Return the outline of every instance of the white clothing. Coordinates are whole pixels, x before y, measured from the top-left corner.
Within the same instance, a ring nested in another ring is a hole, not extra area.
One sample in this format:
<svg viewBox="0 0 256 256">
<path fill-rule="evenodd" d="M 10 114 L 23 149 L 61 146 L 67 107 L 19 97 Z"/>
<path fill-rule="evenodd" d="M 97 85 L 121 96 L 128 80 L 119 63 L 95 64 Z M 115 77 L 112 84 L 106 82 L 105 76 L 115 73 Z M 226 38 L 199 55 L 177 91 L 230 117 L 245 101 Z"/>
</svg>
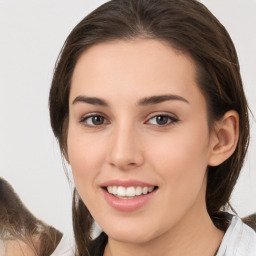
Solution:
<svg viewBox="0 0 256 256">
<path fill-rule="evenodd" d="M 237 216 L 233 216 L 232 219 L 231 223 L 226 232 L 224 236 L 221 244 L 217 254 L 216 256 L 256 256 L 256 232 L 247 225 L 243 223 L 241 219 Z"/>
<path fill-rule="evenodd" d="M 74 239 L 67 236 L 68 235 L 63 235 L 63 236 L 57 247 L 53 253 L 49 256 L 74 256 L 75 254 L 75 244 Z"/>
</svg>

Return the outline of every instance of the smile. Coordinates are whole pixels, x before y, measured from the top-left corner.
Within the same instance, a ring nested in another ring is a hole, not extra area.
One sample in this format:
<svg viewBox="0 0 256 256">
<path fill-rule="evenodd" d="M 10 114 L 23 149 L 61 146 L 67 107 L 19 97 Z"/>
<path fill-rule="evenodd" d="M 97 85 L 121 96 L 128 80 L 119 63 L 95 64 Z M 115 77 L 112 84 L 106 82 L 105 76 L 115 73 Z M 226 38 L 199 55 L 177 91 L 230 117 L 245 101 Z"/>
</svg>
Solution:
<svg viewBox="0 0 256 256">
<path fill-rule="evenodd" d="M 108 192 L 118 198 L 123 199 L 132 199 L 136 197 L 137 196 L 145 195 L 152 192 L 155 188 L 154 186 L 146 187 L 148 186 L 141 187 L 143 186 L 130 186 L 126 188 L 127 187 L 121 186 L 107 186 L 107 188 L 106 188 Z"/>
<path fill-rule="evenodd" d="M 136 211 L 146 206 L 150 200 L 152 201 L 160 187 L 154 185 L 134 180 L 126 181 L 116 180 L 112 180 L 101 185 L 101 191 L 103 192 L 103 196 L 108 204 L 114 209 L 118 211 L 125 212 L 131 212 Z"/>
</svg>

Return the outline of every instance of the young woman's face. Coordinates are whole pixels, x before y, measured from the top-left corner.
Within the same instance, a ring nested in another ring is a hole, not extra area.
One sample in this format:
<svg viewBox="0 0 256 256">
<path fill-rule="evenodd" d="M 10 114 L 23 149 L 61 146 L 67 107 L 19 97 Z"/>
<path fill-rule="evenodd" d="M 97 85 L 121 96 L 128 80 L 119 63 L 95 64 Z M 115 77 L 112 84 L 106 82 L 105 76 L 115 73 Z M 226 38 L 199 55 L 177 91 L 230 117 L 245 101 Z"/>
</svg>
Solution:
<svg viewBox="0 0 256 256">
<path fill-rule="evenodd" d="M 135 40 L 133 41 L 117 41 L 99 44 L 88 49 L 80 58 L 76 65 L 72 79 L 69 106 L 68 149 L 68 158 L 71 165 L 76 186 L 80 196 L 94 218 L 103 230 L 112 238 L 120 241 L 133 242 L 144 242 L 175 230 L 179 226 L 188 225 L 206 213 L 205 199 L 206 183 L 206 170 L 213 146 L 213 139 L 208 127 L 207 118 L 207 108 L 205 100 L 197 85 L 194 62 L 188 57 L 160 41 L 154 40 Z"/>
</svg>

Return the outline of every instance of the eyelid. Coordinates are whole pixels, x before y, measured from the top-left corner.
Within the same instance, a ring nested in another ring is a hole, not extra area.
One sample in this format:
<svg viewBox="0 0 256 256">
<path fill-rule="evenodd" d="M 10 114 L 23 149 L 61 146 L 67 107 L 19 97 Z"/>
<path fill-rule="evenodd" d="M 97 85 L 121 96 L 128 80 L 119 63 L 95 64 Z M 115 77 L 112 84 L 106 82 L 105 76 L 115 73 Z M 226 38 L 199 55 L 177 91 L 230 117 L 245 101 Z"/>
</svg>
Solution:
<svg viewBox="0 0 256 256">
<path fill-rule="evenodd" d="M 94 128 L 98 128 L 109 123 L 110 123 L 107 117 L 101 112 L 92 112 L 87 114 L 86 114 L 82 116 L 79 120 L 79 122 L 83 124 L 84 126 Z M 94 116 L 99 116 L 105 119 L 106 122 L 102 123 L 104 124 L 98 125 L 94 125 L 86 124 L 86 120 L 91 117 L 96 117 Z"/>
<path fill-rule="evenodd" d="M 170 112 L 166 112 L 156 111 L 157 112 L 150 113 L 146 119 L 148 120 L 154 117 L 159 116 L 167 116 L 173 119 L 179 120 L 179 118 L 175 114 Z"/>
<path fill-rule="evenodd" d="M 82 120 L 89 117 L 94 116 L 101 116 L 107 119 L 105 114 L 99 111 L 95 111 L 97 112 L 89 112 L 85 114 L 81 115 L 80 120 Z"/>
<path fill-rule="evenodd" d="M 151 113 L 149 117 L 148 116 L 145 123 L 147 123 L 152 119 L 157 117 L 158 116 L 163 116 L 168 117 L 171 121 L 168 123 L 163 125 L 153 124 L 148 123 L 151 125 L 160 127 L 164 127 L 172 125 L 174 125 L 174 123 L 176 123 L 180 121 L 178 117 L 172 113 L 168 112 L 158 112 L 154 113 Z"/>
</svg>

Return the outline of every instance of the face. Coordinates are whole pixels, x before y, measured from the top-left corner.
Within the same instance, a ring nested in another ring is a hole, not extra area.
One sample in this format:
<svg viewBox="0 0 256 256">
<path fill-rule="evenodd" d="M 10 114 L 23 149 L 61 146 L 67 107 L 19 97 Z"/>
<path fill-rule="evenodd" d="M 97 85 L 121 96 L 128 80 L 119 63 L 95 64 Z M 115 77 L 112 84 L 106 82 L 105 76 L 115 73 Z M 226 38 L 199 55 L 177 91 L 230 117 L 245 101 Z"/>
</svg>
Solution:
<svg viewBox="0 0 256 256">
<path fill-rule="evenodd" d="M 154 40 L 136 40 L 132 41 L 120 41 L 98 44 L 85 51 L 76 64 L 72 79 L 69 106 L 69 120 L 67 144 L 68 148 L 68 156 L 77 189 L 83 201 L 98 224 L 113 239 L 129 242 L 145 242 L 167 233 L 172 232 L 183 224 L 187 225 L 195 220 L 202 211 L 206 211 L 205 201 L 206 179 L 206 171 L 212 148 L 212 136 L 209 130 L 207 120 L 207 108 L 205 100 L 199 89 L 196 81 L 195 66 L 191 58 L 177 51 L 160 41 Z"/>
</svg>

